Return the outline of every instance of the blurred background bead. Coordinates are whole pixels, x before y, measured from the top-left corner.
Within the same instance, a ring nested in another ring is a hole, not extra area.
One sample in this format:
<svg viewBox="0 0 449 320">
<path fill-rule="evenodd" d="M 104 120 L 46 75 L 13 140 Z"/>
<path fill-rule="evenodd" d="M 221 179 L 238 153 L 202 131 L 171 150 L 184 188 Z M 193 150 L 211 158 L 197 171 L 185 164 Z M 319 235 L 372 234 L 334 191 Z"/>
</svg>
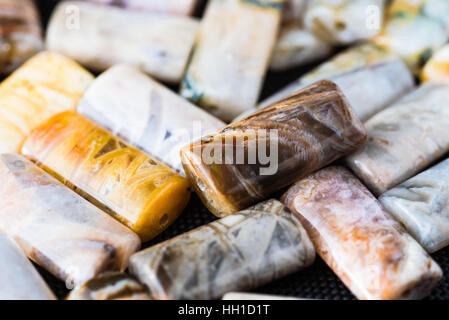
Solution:
<svg viewBox="0 0 449 320">
<path fill-rule="evenodd" d="M 426 64 L 423 69 L 421 76 L 421 80 L 424 82 L 432 81 L 442 83 L 449 85 L 449 45 L 447 45 L 442 48 L 438 50 Z"/>
<path fill-rule="evenodd" d="M 276 39 L 281 20 L 283 0 L 210 0 L 203 18 L 193 54 L 181 87 L 181 94 L 188 99 L 204 108 L 219 118 L 225 121 L 230 121 L 242 112 L 255 106 L 260 93 Z"/>
<path fill-rule="evenodd" d="M 35 127 L 57 113 L 66 110 L 73 110 L 87 88 L 93 80 L 93 76 L 73 61 L 60 55 L 48 52 L 42 52 L 33 57 L 0 84 L 0 141 L 0 153 L 18 152 L 25 139 Z"/>
<path fill-rule="evenodd" d="M 181 80 L 198 30 L 198 21 L 190 17 L 177 16 L 135 11 L 77 1 L 69 1 L 60 3 L 53 13 L 48 26 L 46 43 L 49 50 L 62 53 L 76 60 L 87 67 L 100 72 L 118 63 L 128 63 L 137 67 L 156 78 L 166 82 L 176 83 Z"/>
<path fill-rule="evenodd" d="M 10 73 L 24 62 L 43 48 L 42 32 L 39 13 L 38 12 L 34 0 L 2 0 L 0 3 L 0 73 Z"/>
</svg>

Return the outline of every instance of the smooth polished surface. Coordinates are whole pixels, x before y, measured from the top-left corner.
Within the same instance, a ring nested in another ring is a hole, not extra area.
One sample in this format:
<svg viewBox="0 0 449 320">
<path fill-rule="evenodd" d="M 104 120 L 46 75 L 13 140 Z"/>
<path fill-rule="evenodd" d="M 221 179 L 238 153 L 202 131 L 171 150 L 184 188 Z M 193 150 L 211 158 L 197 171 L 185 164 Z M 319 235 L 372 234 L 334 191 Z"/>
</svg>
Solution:
<svg viewBox="0 0 449 320">
<path fill-rule="evenodd" d="M 157 78 L 164 81 L 176 83 L 181 80 L 198 30 L 198 22 L 191 17 L 134 11 L 77 1 L 64 1 L 56 8 L 51 17 L 47 31 L 46 44 L 48 49 L 65 54 L 89 68 L 100 72 L 118 63 L 129 63 Z"/>
<path fill-rule="evenodd" d="M 227 126 L 220 132 L 184 147 L 181 152 L 184 168 L 196 191 L 211 212 L 220 217 L 234 213 L 267 198 L 278 190 L 356 150 L 365 142 L 366 136 L 365 129 L 341 91 L 333 82 L 322 81 L 307 87 L 274 105 L 258 111 L 248 117 Z"/>
<path fill-rule="evenodd" d="M 210 0 L 203 18 L 193 54 L 181 87 L 181 94 L 193 102 L 225 121 L 230 121 L 242 112 L 255 106 L 261 90 L 266 71 L 268 67 L 281 20 L 283 0 Z"/>
<path fill-rule="evenodd" d="M 106 270 L 125 270 L 127 266 L 130 255 L 140 248 L 139 238 L 131 231 L 63 185 L 44 171 L 21 156 L 10 154 L 1 154 L 0 159 L 0 176 L 2 183 L 0 187 L 0 230 L 14 238 L 27 255 L 31 259 L 60 279 L 66 281 L 66 285 L 77 286 Z"/>
<path fill-rule="evenodd" d="M 179 172 L 184 173 L 179 153 L 183 146 L 206 135 L 216 131 L 225 126 L 225 123 L 185 100 L 170 90 L 131 66 L 117 65 L 100 75 L 93 83 L 79 103 L 77 107 L 78 112 L 88 117 L 122 138 L 126 141 L 160 160 Z"/>
<path fill-rule="evenodd" d="M 19 247 L 3 233 L 0 232 L 0 300 L 53 300 L 56 298 L 45 282 Z"/>
<path fill-rule="evenodd" d="M 84 0 L 84 1 L 102 4 L 117 6 L 121 8 L 137 10 L 142 10 L 150 12 L 157 12 L 167 14 L 191 15 L 198 3 L 198 0 Z"/>
<path fill-rule="evenodd" d="M 93 76 L 73 61 L 58 54 L 47 52 L 43 52 L 34 56 L 0 84 L 0 142 L 0 153 L 17 153 L 25 139 L 35 127 L 39 125 L 55 114 L 67 110 L 73 110 L 85 91 L 93 80 Z"/>
<path fill-rule="evenodd" d="M 300 181 L 290 188 L 281 200 L 299 217 L 315 245 L 317 252 L 353 293 L 358 299 L 418 299 L 426 296 L 437 284 L 442 277 L 442 271 L 423 248 L 385 211 L 373 195 L 344 167 L 328 167 Z"/>
<path fill-rule="evenodd" d="M 39 51 L 43 49 L 42 33 L 39 14 L 35 5 L 34 0 L 2 0 L 0 3 L 0 73 L 7 73 L 11 72 L 18 67 L 25 61 Z"/>
<path fill-rule="evenodd" d="M 145 250 L 132 256 L 130 262 L 130 271 L 151 290 L 153 296 L 158 299 L 219 299 L 228 291 L 248 290 L 267 283 L 308 266 L 313 263 L 315 256 L 314 248 L 307 234 L 297 218 L 277 200 L 270 200 L 238 213 L 216 221 Z"/>
<path fill-rule="evenodd" d="M 449 86 L 437 84 L 428 83 L 402 98 L 399 102 L 372 117 L 365 125 L 368 135 L 368 140 L 365 145 L 346 159 L 347 164 L 373 193 L 379 195 L 420 172 L 435 161 L 442 157 L 449 149 Z"/>
<path fill-rule="evenodd" d="M 383 194 L 379 200 L 389 212 L 392 215 L 405 226 L 409 233 L 429 252 L 436 252 L 449 244 L 449 160 L 446 160 L 441 163 L 425 171 Z"/>
<path fill-rule="evenodd" d="M 66 300 L 147 300 L 151 300 L 151 297 L 147 293 L 145 288 L 136 280 L 127 274 L 123 273 L 105 273 L 83 284 L 80 288 L 72 290 Z"/>
<path fill-rule="evenodd" d="M 87 118 L 74 112 L 64 112 L 53 117 L 47 122 L 33 131 L 23 146 L 22 153 L 35 159 L 47 170 L 76 191 L 129 227 L 139 235 L 143 241 L 148 241 L 167 228 L 180 215 L 190 199 L 189 181 L 168 167 L 154 160 L 150 156 L 139 150 L 128 145 Z"/>
</svg>

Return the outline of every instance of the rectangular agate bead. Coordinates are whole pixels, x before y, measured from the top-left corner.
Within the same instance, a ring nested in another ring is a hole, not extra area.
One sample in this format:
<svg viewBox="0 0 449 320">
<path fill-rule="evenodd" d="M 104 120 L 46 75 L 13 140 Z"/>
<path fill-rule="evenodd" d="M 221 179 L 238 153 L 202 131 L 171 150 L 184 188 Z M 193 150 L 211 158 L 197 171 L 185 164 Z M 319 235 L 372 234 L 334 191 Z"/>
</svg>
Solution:
<svg viewBox="0 0 449 320">
<path fill-rule="evenodd" d="M 140 241 L 137 235 L 102 211 L 66 187 L 34 164 L 19 155 L 11 154 L 1 154 L 0 159 L 0 176 L 2 183 L 0 187 L 0 229 L 16 240 L 28 257 L 60 279 L 66 281 L 66 285 L 73 285 L 77 286 L 94 277 L 105 270 L 125 270 L 127 266 L 130 255 L 140 248 Z"/>
<path fill-rule="evenodd" d="M 322 81 L 305 88 L 278 103 L 260 110 L 244 119 L 229 125 L 215 135 L 206 137 L 182 148 L 181 155 L 186 173 L 200 197 L 211 212 L 220 217 L 236 212 L 262 200 L 303 177 L 358 149 L 365 142 L 366 136 L 365 129 L 341 91 L 333 82 Z"/>
<path fill-rule="evenodd" d="M 418 76 L 425 62 L 432 56 L 433 52 L 443 46 L 449 40 L 449 5 L 446 0 L 393 0 L 386 14 L 386 20 L 382 32 L 370 41 L 400 56 L 407 64 L 414 74 Z"/>
<path fill-rule="evenodd" d="M 45 282 L 18 246 L 3 233 L 0 232 L 0 300 L 53 300 L 56 298 Z"/>
<path fill-rule="evenodd" d="M 18 152 L 27 135 L 37 126 L 59 112 L 67 110 L 74 110 L 79 100 L 93 79 L 93 76 L 73 61 L 55 53 L 43 52 L 33 57 L 0 84 L 0 142 L 0 153 L 14 153 Z"/>
<path fill-rule="evenodd" d="M 391 215 L 396 218 L 421 245 L 429 252 L 435 252 L 449 244 L 449 160 L 446 160 L 441 163 L 425 171 L 383 194 L 379 200 Z"/>
<path fill-rule="evenodd" d="M 34 0 L 2 0 L 0 3 L 0 73 L 7 73 L 11 72 L 32 56 L 43 48 L 42 32 L 39 18 L 39 14 L 35 5 Z"/>
<path fill-rule="evenodd" d="M 337 45 L 350 44 L 357 41 L 370 39 L 379 32 L 383 23 L 384 8 L 387 0 L 310 0 L 305 13 L 304 21 L 306 28 L 325 41 Z"/>
<path fill-rule="evenodd" d="M 437 84 L 427 83 L 403 98 L 397 103 L 372 117 L 365 125 L 368 135 L 368 141 L 364 146 L 346 159 L 347 164 L 356 174 L 375 194 L 379 195 L 418 173 L 445 154 L 449 149 L 449 86 Z"/>
<path fill-rule="evenodd" d="M 152 295 L 157 299 L 219 299 L 228 291 L 252 289 L 299 270 L 313 263 L 315 256 L 314 248 L 306 232 L 297 218 L 277 200 L 270 200 L 253 207 L 196 229 L 135 254 L 130 258 L 130 271 L 151 290 Z"/>
<path fill-rule="evenodd" d="M 283 0 L 211 0 L 208 4 L 200 29 L 193 54 L 181 87 L 181 94 L 195 103 L 203 107 L 224 121 L 230 121 L 238 115 L 248 109 L 254 107 L 257 101 L 277 36 L 278 29 L 281 19 Z"/>
<path fill-rule="evenodd" d="M 71 291 L 66 300 L 151 300 L 151 298 L 148 294 L 144 286 L 128 274 L 116 272 L 109 272 L 100 275 L 97 277 L 88 281 L 78 288 Z"/>
<path fill-rule="evenodd" d="M 50 50 L 62 53 L 76 60 L 82 64 L 96 71 L 102 71 L 118 63 L 128 63 L 136 66 L 147 73 L 161 80 L 176 83 L 181 80 L 198 30 L 198 21 L 190 17 L 125 10 L 118 8 L 77 1 L 64 1 L 58 5 L 53 14 L 47 30 L 47 46 Z"/>
<path fill-rule="evenodd" d="M 143 241 L 148 241 L 167 228 L 180 214 L 188 203 L 190 196 L 189 184 L 188 180 L 166 166 L 154 160 L 150 156 L 139 150 L 128 145 L 107 131 L 83 116 L 69 111 L 54 116 L 47 122 L 33 131 L 23 146 L 22 153 L 38 161 L 45 169 L 54 174 L 65 183 L 136 232 Z"/>
<path fill-rule="evenodd" d="M 83 0 L 83 1 L 107 5 L 117 6 L 121 8 L 129 9 L 146 11 L 151 12 L 157 12 L 165 14 L 192 15 L 198 3 L 198 0 Z"/>
<path fill-rule="evenodd" d="M 365 121 L 375 114 L 389 106 L 414 88 L 414 79 L 412 74 L 402 60 L 398 58 L 390 58 L 365 66 L 348 70 L 347 72 L 331 74 L 322 78 L 332 81 L 337 84 L 346 96 L 353 107 L 358 117 L 363 121 Z M 261 107 L 267 106 L 288 96 L 306 86 L 314 78 L 300 78 L 298 81 L 294 82 L 261 103 Z M 319 80 L 319 78 L 313 80 Z"/>
<path fill-rule="evenodd" d="M 383 208 L 373 195 L 347 170 L 342 167 L 328 167 L 300 181 L 289 189 L 281 199 L 301 220 L 312 240 L 318 253 L 357 298 L 378 300 L 395 299 L 417 299 L 426 296 L 442 277 L 441 269 L 428 254 Z"/>
<path fill-rule="evenodd" d="M 148 153 L 180 172 L 184 173 L 179 153 L 182 147 L 190 142 L 224 127 L 225 123 L 190 103 L 136 69 L 125 65 L 119 65 L 111 68 L 96 79 L 78 104 L 77 111 L 93 120 L 97 123 L 118 135 L 126 141 Z"/>
</svg>

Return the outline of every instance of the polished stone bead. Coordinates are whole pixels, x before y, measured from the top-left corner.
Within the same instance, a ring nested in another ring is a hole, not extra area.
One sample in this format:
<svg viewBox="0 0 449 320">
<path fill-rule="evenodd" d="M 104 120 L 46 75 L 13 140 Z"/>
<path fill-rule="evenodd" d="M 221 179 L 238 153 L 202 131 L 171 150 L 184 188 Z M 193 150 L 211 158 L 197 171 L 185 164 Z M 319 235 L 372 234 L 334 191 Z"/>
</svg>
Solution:
<svg viewBox="0 0 449 320">
<path fill-rule="evenodd" d="M 342 93 L 336 85 L 328 81 L 322 81 L 305 88 L 278 103 L 263 109 L 242 120 L 229 125 L 215 135 L 206 137 L 183 148 L 181 154 L 184 168 L 196 191 L 212 213 L 220 217 L 236 212 L 267 198 L 274 193 L 307 175 L 358 149 L 365 142 L 366 136 L 365 129 Z"/>
<path fill-rule="evenodd" d="M 180 214 L 188 203 L 190 196 L 190 186 L 188 180 L 166 166 L 154 160 L 150 156 L 139 150 L 128 145 L 87 118 L 74 112 L 64 112 L 53 117 L 32 132 L 26 141 L 22 149 L 22 153 L 36 160 L 47 170 L 69 186 L 136 232 L 141 237 L 142 241 L 148 241 L 167 228 Z"/>
<path fill-rule="evenodd" d="M 426 64 L 423 69 L 421 76 L 422 82 L 428 82 L 430 81 L 442 83 L 449 85 L 449 45 L 446 45 L 435 53 L 432 57 Z"/>
<path fill-rule="evenodd" d="M 146 11 L 151 12 L 157 12 L 165 14 L 192 15 L 198 3 L 198 0 L 84 0 L 84 1 L 96 3 L 101 4 L 117 6 L 121 8 Z"/>
<path fill-rule="evenodd" d="M 113 133 L 118 135 L 126 141 L 148 153 L 180 172 L 184 173 L 179 153 L 182 147 L 188 143 L 216 131 L 225 126 L 225 123 L 190 103 L 136 69 L 125 65 L 119 65 L 113 67 L 101 75 L 95 80 L 77 106 L 77 111 L 93 120 Z"/>
<path fill-rule="evenodd" d="M 151 290 L 152 295 L 157 299 L 218 299 L 230 291 L 248 290 L 262 285 L 308 266 L 313 263 L 315 256 L 314 248 L 307 234 L 297 218 L 277 200 L 270 200 L 243 211 L 216 221 L 135 254 L 130 258 L 130 271 Z"/>
<path fill-rule="evenodd" d="M 325 41 L 336 45 L 349 44 L 353 43 L 357 41 L 370 39 L 378 33 L 382 25 L 384 9 L 386 2 L 385 0 L 310 0 L 304 18 L 306 28 Z"/>
<path fill-rule="evenodd" d="M 415 1 L 407 0 L 394 0 L 388 9 L 386 22 L 381 33 L 371 41 L 398 55 L 404 60 L 415 75 L 419 75 L 424 64 L 431 57 L 433 52 L 444 45 L 449 40 L 449 3 L 445 0 L 419 0 Z"/>
<path fill-rule="evenodd" d="M 27 135 L 37 126 L 55 114 L 67 110 L 74 110 L 77 103 L 93 79 L 93 76 L 73 61 L 55 53 L 43 52 L 33 57 L 0 84 L 0 153 L 18 152 Z"/>
<path fill-rule="evenodd" d="M 364 124 L 368 133 L 368 141 L 363 147 L 347 158 L 347 164 L 356 174 L 375 194 L 379 195 L 418 173 L 444 155 L 449 149 L 449 86 L 437 84 L 428 83 L 402 98 L 399 102 L 377 114 Z"/>
<path fill-rule="evenodd" d="M 441 269 L 422 247 L 387 213 L 376 199 L 348 170 L 341 167 L 328 167 L 300 181 L 289 189 L 281 199 L 301 220 L 312 240 L 317 252 L 358 299 L 416 299 L 424 297 L 434 288 L 442 277 Z"/>
<path fill-rule="evenodd" d="M 54 300 L 55 297 L 37 271 L 18 246 L 4 234 L 0 232 L 0 300 Z"/>
<path fill-rule="evenodd" d="M 0 189 L 0 230 L 8 234 L 17 241 L 28 257 L 62 280 L 66 281 L 66 285 L 73 285 L 77 286 L 106 270 L 125 270 L 127 266 L 130 255 L 140 248 L 139 238 L 132 231 L 125 227 L 66 187 L 41 169 L 21 156 L 10 154 L 1 154 L 0 159 L 0 178 L 2 182 Z"/>
<path fill-rule="evenodd" d="M 39 14 L 35 5 L 34 0 L 2 0 L 0 3 L 0 73 L 7 73 L 11 72 L 36 53 L 43 49 L 42 31 L 39 19 Z"/>
<path fill-rule="evenodd" d="M 117 63 L 127 63 L 137 66 L 154 77 L 164 81 L 176 83 L 181 80 L 195 39 L 199 24 L 195 19 L 188 17 L 135 11 L 76 1 L 63 1 L 55 10 L 49 23 L 46 40 L 47 49 L 62 53 L 76 60 L 82 64 L 96 71 L 102 71 Z"/>
<path fill-rule="evenodd" d="M 425 171 L 383 194 L 379 199 L 384 206 L 408 231 L 428 252 L 435 252 L 449 244 L 449 160 L 446 160 L 441 163 Z"/>
<path fill-rule="evenodd" d="M 151 298 L 148 294 L 144 286 L 132 277 L 124 273 L 112 272 L 108 273 L 102 274 L 91 280 L 85 283 L 79 288 L 72 290 L 66 300 L 151 300 Z"/>
<path fill-rule="evenodd" d="M 181 94 L 223 120 L 230 121 L 242 112 L 255 106 L 260 93 L 265 75 L 276 39 L 281 19 L 283 0 L 211 0 L 208 4 L 201 26 L 193 54 L 181 87 Z"/>
</svg>

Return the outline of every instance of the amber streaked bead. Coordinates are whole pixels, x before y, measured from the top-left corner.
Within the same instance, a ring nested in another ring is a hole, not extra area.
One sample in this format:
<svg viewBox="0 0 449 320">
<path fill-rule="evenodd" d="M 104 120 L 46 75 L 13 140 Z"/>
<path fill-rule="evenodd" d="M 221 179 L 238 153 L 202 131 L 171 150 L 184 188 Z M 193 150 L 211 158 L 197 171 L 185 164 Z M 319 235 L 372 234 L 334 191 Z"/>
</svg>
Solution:
<svg viewBox="0 0 449 320">
<path fill-rule="evenodd" d="M 38 161 L 44 167 L 93 202 L 111 214 L 138 234 L 144 242 L 149 240 L 167 228 L 179 215 L 187 204 L 190 197 L 189 181 L 166 166 L 154 160 L 150 156 L 139 150 L 128 145 L 87 118 L 74 112 L 64 112 L 53 117 L 47 122 L 33 131 L 25 143 L 22 152 Z"/>
<path fill-rule="evenodd" d="M 334 83 L 327 81 L 320 81 L 300 91 L 273 105 L 260 110 L 244 119 L 227 126 L 220 132 L 184 147 L 181 152 L 184 169 L 206 206 L 216 215 L 220 217 L 239 211 L 268 197 L 275 192 L 362 146 L 366 138 L 364 127 L 340 90 Z M 254 164 L 250 164 L 249 155 L 256 155 L 262 146 L 266 147 L 270 163 L 263 163 L 260 156 L 254 157 Z M 213 160 L 205 162 L 205 156 L 209 155 L 209 149 L 215 151 Z M 236 155 L 244 153 L 245 161 L 237 161 Z M 232 151 L 233 159 L 228 159 L 229 150 Z M 267 130 L 264 135 L 260 130 Z"/>
</svg>

